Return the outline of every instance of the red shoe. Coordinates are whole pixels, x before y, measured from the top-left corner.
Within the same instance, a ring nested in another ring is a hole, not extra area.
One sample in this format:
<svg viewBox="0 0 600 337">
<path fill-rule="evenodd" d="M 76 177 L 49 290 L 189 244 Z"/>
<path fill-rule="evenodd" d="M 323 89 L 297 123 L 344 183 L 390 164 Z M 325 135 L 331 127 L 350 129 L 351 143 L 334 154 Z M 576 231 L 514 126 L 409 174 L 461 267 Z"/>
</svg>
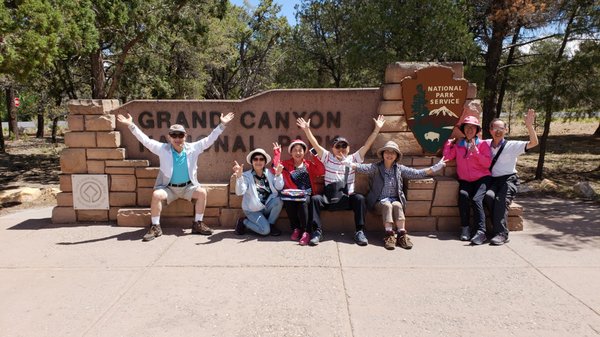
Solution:
<svg viewBox="0 0 600 337">
<path fill-rule="evenodd" d="M 300 237 L 301 234 L 299 229 L 297 228 L 295 229 L 294 229 L 292 234 L 291 235 L 290 239 L 293 241 L 297 241 Z"/>
<path fill-rule="evenodd" d="M 301 239 L 299 241 L 299 245 L 304 246 L 308 245 L 308 244 L 310 240 L 310 234 L 308 232 L 304 232 L 302 235 Z"/>
</svg>

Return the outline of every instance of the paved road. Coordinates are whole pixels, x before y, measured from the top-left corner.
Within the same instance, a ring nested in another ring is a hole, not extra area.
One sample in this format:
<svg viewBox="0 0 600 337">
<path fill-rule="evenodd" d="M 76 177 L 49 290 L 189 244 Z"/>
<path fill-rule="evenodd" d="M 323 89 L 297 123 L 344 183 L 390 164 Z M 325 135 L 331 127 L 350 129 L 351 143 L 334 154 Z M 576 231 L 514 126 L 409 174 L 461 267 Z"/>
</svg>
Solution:
<svg viewBox="0 0 600 337">
<path fill-rule="evenodd" d="M 566 202 L 554 199 L 519 199 L 525 210 L 525 231 L 511 234 L 511 243 L 501 247 L 485 246 L 471 247 L 446 234 L 418 233 L 413 236 L 414 250 L 386 251 L 376 239 L 380 233 L 370 233 L 371 245 L 362 248 L 352 244 L 350 234 L 332 233 L 317 247 L 301 247 L 284 238 L 237 237 L 230 231 L 219 231 L 211 237 L 192 236 L 188 230 L 167 229 L 165 235 L 149 243 L 140 242 L 144 229 L 111 227 L 106 225 L 56 226 L 50 223 L 51 208 L 28 210 L 0 217 L 0 336 L 400 336 L 599 336 L 600 332 L 600 228 L 597 206 L 581 202 Z"/>
</svg>

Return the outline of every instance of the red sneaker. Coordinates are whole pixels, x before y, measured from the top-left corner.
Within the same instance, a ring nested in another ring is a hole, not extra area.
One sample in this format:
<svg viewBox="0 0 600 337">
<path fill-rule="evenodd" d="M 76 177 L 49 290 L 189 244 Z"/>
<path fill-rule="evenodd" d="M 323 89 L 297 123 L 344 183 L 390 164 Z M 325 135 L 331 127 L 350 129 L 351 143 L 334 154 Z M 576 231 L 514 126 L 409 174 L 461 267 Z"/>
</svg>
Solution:
<svg viewBox="0 0 600 337">
<path fill-rule="evenodd" d="M 302 236 L 299 241 L 299 243 L 301 246 L 305 246 L 309 243 L 310 239 L 310 234 L 308 232 L 304 232 L 302 235 Z"/>
</svg>

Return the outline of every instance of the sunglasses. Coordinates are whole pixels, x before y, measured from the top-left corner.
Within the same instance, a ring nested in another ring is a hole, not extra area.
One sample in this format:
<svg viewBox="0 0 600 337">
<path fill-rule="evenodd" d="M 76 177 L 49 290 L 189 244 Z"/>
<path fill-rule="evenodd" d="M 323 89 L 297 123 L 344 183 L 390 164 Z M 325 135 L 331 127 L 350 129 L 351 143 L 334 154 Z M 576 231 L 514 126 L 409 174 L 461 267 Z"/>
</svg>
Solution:
<svg viewBox="0 0 600 337">
<path fill-rule="evenodd" d="M 344 143 L 339 144 L 339 143 L 334 146 L 337 149 L 346 149 L 348 146 L 348 144 Z"/>
<path fill-rule="evenodd" d="M 252 161 L 266 161 L 266 159 L 262 157 L 256 157 L 252 158 Z"/>
<path fill-rule="evenodd" d="M 168 135 L 171 137 L 174 138 L 184 138 L 185 136 L 185 134 L 183 133 L 173 133 Z"/>
</svg>

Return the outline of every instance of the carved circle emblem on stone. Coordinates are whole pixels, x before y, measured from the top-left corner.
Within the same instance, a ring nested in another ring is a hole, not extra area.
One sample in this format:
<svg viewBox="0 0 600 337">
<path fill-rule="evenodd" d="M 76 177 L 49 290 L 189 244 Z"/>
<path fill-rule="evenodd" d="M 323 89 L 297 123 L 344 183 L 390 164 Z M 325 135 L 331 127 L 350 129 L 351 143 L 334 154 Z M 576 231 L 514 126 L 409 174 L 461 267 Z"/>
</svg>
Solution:
<svg viewBox="0 0 600 337">
<path fill-rule="evenodd" d="M 73 197 L 74 209 L 101 210 L 109 209 L 108 190 L 108 182 L 107 175 L 72 175 Z"/>
</svg>

